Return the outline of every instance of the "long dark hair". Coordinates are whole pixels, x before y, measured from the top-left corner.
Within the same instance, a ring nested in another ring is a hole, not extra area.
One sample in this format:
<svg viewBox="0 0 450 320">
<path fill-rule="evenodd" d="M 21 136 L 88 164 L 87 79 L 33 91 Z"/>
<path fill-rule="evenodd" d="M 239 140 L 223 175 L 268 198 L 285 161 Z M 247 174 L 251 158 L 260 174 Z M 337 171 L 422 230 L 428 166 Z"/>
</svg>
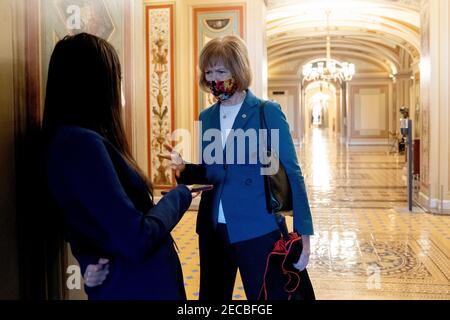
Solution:
<svg viewBox="0 0 450 320">
<path fill-rule="evenodd" d="M 152 195 L 152 185 L 140 169 L 133 157 L 125 133 L 122 115 L 121 100 L 121 71 L 120 62 L 116 51 L 113 46 L 103 39 L 87 33 L 81 33 L 73 36 L 67 36 L 57 43 L 52 54 L 49 65 L 42 130 L 45 140 L 50 141 L 53 135 L 59 127 L 66 125 L 75 125 L 95 131 L 113 144 L 126 160 L 138 173 L 148 186 L 148 190 Z"/>
</svg>

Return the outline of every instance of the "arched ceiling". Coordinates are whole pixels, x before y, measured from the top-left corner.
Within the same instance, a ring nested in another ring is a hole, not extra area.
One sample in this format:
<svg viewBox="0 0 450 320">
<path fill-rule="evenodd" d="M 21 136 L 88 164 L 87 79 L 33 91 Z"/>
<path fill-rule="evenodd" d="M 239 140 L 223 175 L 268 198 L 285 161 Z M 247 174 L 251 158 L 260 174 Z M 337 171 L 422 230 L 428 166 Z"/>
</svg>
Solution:
<svg viewBox="0 0 450 320">
<path fill-rule="evenodd" d="M 420 0 L 267 0 L 267 34 L 269 74 L 287 73 L 296 74 L 301 66 L 306 62 L 315 58 L 324 57 L 326 53 L 326 37 L 328 32 L 331 37 L 331 55 L 334 59 L 356 63 L 357 71 L 369 72 L 375 68 L 382 72 L 395 74 L 406 71 L 411 64 L 420 61 Z M 329 18 L 329 32 L 327 29 L 327 11 L 331 12 Z"/>
</svg>

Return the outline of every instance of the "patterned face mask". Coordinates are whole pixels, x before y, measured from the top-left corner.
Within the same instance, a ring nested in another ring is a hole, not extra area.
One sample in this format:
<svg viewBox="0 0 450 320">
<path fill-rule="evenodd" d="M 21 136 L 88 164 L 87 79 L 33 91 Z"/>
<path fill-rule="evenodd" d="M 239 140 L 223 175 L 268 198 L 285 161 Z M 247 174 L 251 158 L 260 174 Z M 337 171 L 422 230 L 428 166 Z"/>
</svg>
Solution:
<svg viewBox="0 0 450 320">
<path fill-rule="evenodd" d="M 208 82 L 211 93 L 220 101 L 225 101 L 229 99 L 236 91 L 236 86 L 235 79 L 232 77 L 224 81 L 212 81 Z"/>
</svg>

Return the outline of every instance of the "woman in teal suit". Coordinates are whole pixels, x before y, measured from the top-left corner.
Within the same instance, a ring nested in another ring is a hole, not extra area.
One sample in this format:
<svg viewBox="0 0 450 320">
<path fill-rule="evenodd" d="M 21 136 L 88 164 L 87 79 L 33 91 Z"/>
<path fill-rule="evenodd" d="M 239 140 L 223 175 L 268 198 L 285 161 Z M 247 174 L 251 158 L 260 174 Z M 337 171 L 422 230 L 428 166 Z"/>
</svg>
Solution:
<svg viewBox="0 0 450 320">
<path fill-rule="evenodd" d="M 171 160 L 171 166 L 176 172 L 178 182 L 182 184 L 214 184 L 213 190 L 203 192 L 199 208 L 197 223 L 197 232 L 199 236 L 200 266 L 200 300 L 226 301 L 231 300 L 238 267 L 246 295 L 249 300 L 258 300 L 263 280 L 267 257 L 280 234 L 273 215 L 269 214 L 266 207 L 264 183 L 257 148 L 252 148 L 251 142 L 242 146 L 242 134 L 247 133 L 251 136 L 260 129 L 260 113 L 261 101 L 248 89 L 252 78 L 247 49 L 241 39 L 236 36 L 227 36 L 209 41 L 202 50 L 199 62 L 201 87 L 218 98 L 215 104 L 201 112 L 199 118 L 202 130 L 202 158 L 199 165 L 185 163 L 177 153 L 167 146 L 171 154 L 162 156 Z M 294 266 L 301 271 L 305 269 L 309 261 L 310 249 L 310 241 L 309 236 L 313 234 L 313 224 L 304 181 L 297 159 L 296 152 L 286 119 L 277 102 L 265 102 L 264 112 L 268 128 L 278 130 L 280 143 L 272 139 L 272 146 L 279 145 L 279 158 L 286 171 L 292 191 L 293 203 L 294 229 L 302 236 L 303 248 L 301 256 Z M 287 299 L 287 294 L 281 291 L 270 295 L 276 299 Z M 282 284 L 274 287 L 282 288 Z"/>
<path fill-rule="evenodd" d="M 210 191 L 203 192 L 197 219 L 197 232 L 199 236 L 200 262 L 200 300 L 231 300 L 237 269 L 239 268 L 247 298 L 252 301 L 258 298 L 261 288 L 268 254 L 272 249 L 274 242 L 281 236 L 274 218 L 267 210 L 265 198 L 264 181 L 261 171 L 261 161 L 255 161 L 258 150 L 252 149 L 251 142 L 242 147 L 242 132 L 247 133 L 248 138 L 260 129 L 260 113 L 261 101 L 248 88 L 251 82 L 251 70 L 246 46 L 238 36 L 226 36 L 214 39 L 207 43 L 201 52 L 199 64 L 201 74 L 200 83 L 202 88 L 212 93 L 217 99 L 216 103 L 202 112 L 199 118 L 202 130 L 202 159 L 199 165 L 187 164 L 182 161 L 173 161 L 172 166 L 177 172 L 178 182 L 183 184 L 204 183 L 213 184 L 214 188 Z M 313 225 L 303 177 L 298 163 L 295 149 L 286 119 L 279 105 L 274 102 L 265 102 L 264 111 L 268 129 L 279 129 L 279 158 L 288 176 L 293 198 L 294 229 L 303 237 L 303 251 L 295 267 L 302 271 L 308 263 L 310 252 L 309 236 L 313 234 Z M 218 148 L 210 147 L 218 141 L 207 141 L 214 129 L 220 130 L 223 154 L 216 152 Z M 285 299 L 287 295 L 280 291 L 276 298 Z M 278 143 L 272 137 L 272 146 Z"/>
</svg>

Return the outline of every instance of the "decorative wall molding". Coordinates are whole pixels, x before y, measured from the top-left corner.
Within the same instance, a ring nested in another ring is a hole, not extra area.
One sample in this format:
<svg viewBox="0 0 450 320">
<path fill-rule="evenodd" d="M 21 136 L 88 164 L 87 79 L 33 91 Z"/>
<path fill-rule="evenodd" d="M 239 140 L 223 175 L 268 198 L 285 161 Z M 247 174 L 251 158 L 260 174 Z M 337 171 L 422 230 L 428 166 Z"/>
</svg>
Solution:
<svg viewBox="0 0 450 320">
<path fill-rule="evenodd" d="M 167 189 L 171 188 L 175 185 L 175 181 L 172 171 L 164 166 L 163 159 L 159 158 L 157 154 L 165 152 L 163 144 L 171 144 L 171 135 L 174 130 L 174 4 L 162 4 L 160 5 L 147 5 L 145 9 L 146 17 L 146 60 L 147 70 L 146 74 L 147 84 L 147 124 L 148 146 L 148 173 L 153 185 L 157 189 Z"/>
<path fill-rule="evenodd" d="M 386 85 L 361 85 L 359 86 L 351 86 L 350 97 L 350 106 L 351 126 L 350 130 L 351 134 L 350 139 L 388 139 L 389 125 L 389 100 L 389 87 Z M 367 89 L 371 90 L 375 93 L 379 95 L 379 97 L 384 99 L 380 103 L 384 102 L 384 107 L 383 105 L 379 106 L 380 109 L 375 111 L 379 112 L 379 117 L 384 115 L 384 119 L 380 119 L 383 125 L 377 128 L 356 128 L 357 124 L 356 120 L 357 110 L 358 105 L 356 100 L 360 94 L 362 90 L 367 90 Z M 366 135 L 363 131 L 367 131 Z M 372 130 L 372 133 L 368 132 Z"/>
<path fill-rule="evenodd" d="M 197 118 L 200 112 L 214 102 L 211 96 L 201 90 L 198 84 L 198 59 L 200 51 L 207 42 L 213 38 L 230 34 L 236 34 L 244 39 L 244 26 L 245 4 L 240 5 L 213 7 L 193 7 L 193 29 L 194 38 L 193 42 L 194 54 L 193 72 L 194 94 L 194 117 Z"/>
</svg>

